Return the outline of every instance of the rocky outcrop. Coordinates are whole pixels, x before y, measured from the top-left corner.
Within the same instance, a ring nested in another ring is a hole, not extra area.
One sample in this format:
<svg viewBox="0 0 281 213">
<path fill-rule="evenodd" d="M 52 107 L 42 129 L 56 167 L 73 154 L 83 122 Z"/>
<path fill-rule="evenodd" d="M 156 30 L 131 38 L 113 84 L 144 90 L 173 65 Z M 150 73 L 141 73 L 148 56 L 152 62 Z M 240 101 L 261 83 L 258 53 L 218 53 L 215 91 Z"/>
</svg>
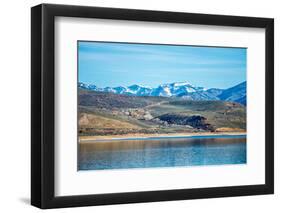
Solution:
<svg viewBox="0 0 281 213">
<path fill-rule="evenodd" d="M 214 127 L 210 124 L 207 123 L 207 119 L 204 117 L 200 115 L 189 115 L 177 113 L 167 113 L 169 114 L 164 114 L 160 116 L 156 117 L 162 121 L 166 122 L 169 124 L 184 125 L 188 125 L 193 127 L 194 128 L 202 129 L 212 131 L 214 131 Z"/>
</svg>

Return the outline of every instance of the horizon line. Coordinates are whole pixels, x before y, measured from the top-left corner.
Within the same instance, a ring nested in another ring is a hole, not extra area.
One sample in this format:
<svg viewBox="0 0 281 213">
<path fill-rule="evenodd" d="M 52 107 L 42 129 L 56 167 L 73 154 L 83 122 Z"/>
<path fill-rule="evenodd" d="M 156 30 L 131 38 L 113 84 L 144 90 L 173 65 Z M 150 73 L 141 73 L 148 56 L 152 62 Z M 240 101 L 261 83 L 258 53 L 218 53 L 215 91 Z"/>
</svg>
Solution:
<svg viewBox="0 0 281 213">
<path fill-rule="evenodd" d="M 156 87 L 148 86 L 141 84 L 135 84 L 137 83 L 133 84 L 124 86 L 124 85 L 113 86 L 109 86 L 101 87 L 98 86 L 94 83 L 87 83 L 80 81 L 76 82 L 79 83 L 77 84 L 81 83 L 89 85 L 93 85 L 97 87 L 98 88 L 105 88 L 110 87 L 108 88 L 125 87 L 130 87 L 136 85 L 141 87 L 150 88 L 157 88 L 162 85 L 167 85 L 179 83 L 186 83 L 194 87 L 201 87 L 207 89 L 221 89 L 223 88 L 215 87 L 209 87 L 211 88 L 205 87 L 200 85 L 200 86 L 195 85 L 187 81 L 176 82 L 166 83 L 162 83 L 157 85 Z M 234 85 L 223 89 L 223 90 L 231 88 L 241 84 L 245 82 L 247 82 L 247 80 L 243 81 Z"/>
</svg>

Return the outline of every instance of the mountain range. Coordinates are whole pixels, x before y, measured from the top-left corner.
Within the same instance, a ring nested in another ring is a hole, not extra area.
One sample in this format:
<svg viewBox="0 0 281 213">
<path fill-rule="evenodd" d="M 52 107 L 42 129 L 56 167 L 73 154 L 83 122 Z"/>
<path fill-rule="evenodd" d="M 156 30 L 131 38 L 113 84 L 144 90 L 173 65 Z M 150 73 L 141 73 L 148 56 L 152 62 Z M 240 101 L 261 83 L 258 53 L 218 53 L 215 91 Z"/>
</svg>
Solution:
<svg viewBox="0 0 281 213">
<path fill-rule="evenodd" d="M 78 85 L 79 88 L 94 91 L 105 92 L 109 92 L 122 95 L 139 96 L 150 96 L 173 97 L 177 97 L 188 100 L 220 100 L 225 101 L 236 102 L 242 104 L 246 106 L 246 81 L 234 86 L 227 89 L 212 88 L 208 89 L 201 87 L 194 86 L 188 82 L 179 82 L 164 84 L 162 84 L 157 87 L 151 88 L 153 87 L 148 87 L 135 84 L 127 87 L 125 86 L 98 88 L 96 85 L 79 82 Z"/>
</svg>

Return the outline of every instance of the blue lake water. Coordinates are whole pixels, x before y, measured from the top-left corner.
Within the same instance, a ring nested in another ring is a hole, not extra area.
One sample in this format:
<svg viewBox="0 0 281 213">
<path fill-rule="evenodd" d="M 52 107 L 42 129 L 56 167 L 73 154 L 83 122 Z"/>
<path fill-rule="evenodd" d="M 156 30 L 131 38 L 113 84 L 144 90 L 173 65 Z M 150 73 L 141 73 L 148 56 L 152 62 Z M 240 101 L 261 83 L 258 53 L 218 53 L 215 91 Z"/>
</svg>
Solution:
<svg viewBox="0 0 281 213">
<path fill-rule="evenodd" d="M 230 135 L 228 136 L 204 136 L 182 137 L 169 137 L 149 138 L 145 139 L 141 138 L 133 139 L 126 139 L 104 140 L 95 142 L 79 143 L 78 160 L 78 170 L 93 170 L 116 169 L 142 168 L 163 167 L 190 166 L 218 165 L 237 164 L 246 164 L 246 135 Z"/>
</svg>

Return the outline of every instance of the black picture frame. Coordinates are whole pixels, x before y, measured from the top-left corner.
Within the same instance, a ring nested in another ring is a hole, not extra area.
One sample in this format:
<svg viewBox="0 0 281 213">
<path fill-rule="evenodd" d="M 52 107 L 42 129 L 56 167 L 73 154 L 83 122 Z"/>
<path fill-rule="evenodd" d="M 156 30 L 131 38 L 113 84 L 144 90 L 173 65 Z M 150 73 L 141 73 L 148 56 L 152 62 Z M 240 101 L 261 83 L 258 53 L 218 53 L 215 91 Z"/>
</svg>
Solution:
<svg viewBox="0 0 281 213">
<path fill-rule="evenodd" d="M 121 9 L 95 7 L 42 4 L 31 8 L 31 204 L 42 209 L 51 208 L 114 204 L 148 202 L 204 198 L 216 198 L 220 197 L 270 194 L 274 193 L 274 20 L 270 18 L 264 18 L 233 16 L 200 14 L 143 10 Z M 109 19 L 154 22 L 191 24 L 264 28 L 266 33 L 265 63 L 266 105 L 265 169 L 265 184 L 259 185 L 233 186 L 206 188 L 153 191 L 122 193 L 84 195 L 62 196 L 57 197 L 54 195 L 55 183 L 54 157 L 55 110 L 54 59 L 54 44 L 54 21 L 57 16 Z"/>
</svg>

